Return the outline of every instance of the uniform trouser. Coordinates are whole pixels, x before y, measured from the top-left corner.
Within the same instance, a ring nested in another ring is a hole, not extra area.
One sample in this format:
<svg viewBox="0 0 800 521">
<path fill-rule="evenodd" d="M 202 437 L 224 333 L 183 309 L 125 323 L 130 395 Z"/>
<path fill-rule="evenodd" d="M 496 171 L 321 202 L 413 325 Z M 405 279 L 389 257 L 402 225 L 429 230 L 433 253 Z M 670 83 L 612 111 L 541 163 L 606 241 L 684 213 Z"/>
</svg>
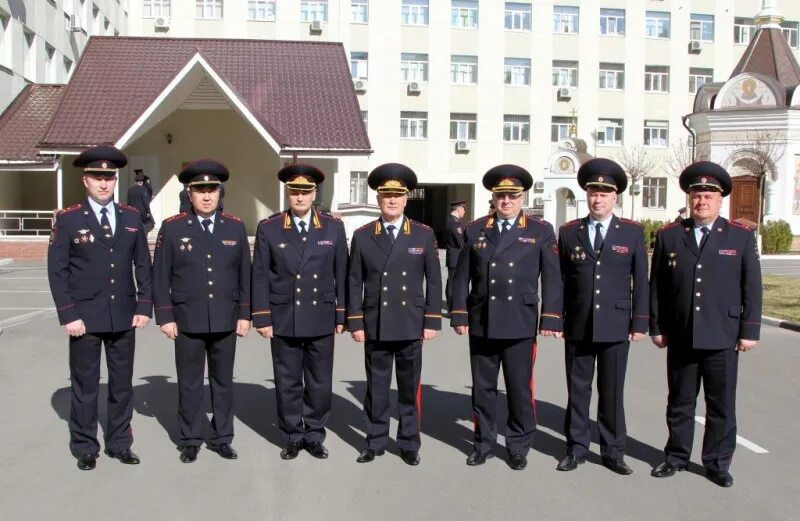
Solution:
<svg viewBox="0 0 800 521">
<path fill-rule="evenodd" d="M 567 453 L 583 458 L 589 453 L 590 437 L 590 426 L 589 413 L 595 364 L 597 365 L 598 412 L 597 417 L 600 442 L 601 457 L 614 459 L 623 457 L 625 451 L 626 435 L 626 426 L 624 408 L 624 385 L 629 347 L 629 341 L 614 343 L 600 343 L 573 341 L 566 341 L 565 360 L 568 401 L 564 430 L 567 442 Z"/>
<path fill-rule="evenodd" d="M 706 468 L 717 471 L 728 471 L 736 445 L 736 427 L 735 404 L 738 367 L 738 352 L 733 349 L 701 350 L 677 346 L 669 346 L 667 355 L 668 401 L 666 418 L 669 431 L 669 438 L 665 448 L 666 461 L 678 467 L 686 467 L 689 462 L 694 434 L 696 401 L 702 381 L 706 404 L 706 422 L 702 450 L 702 463 Z"/>
<path fill-rule="evenodd" d="M 497 383 L 499 370 L 502 365 L 506 388 L 508 407 L 508 415 L 505 438 L 507 451 L 512 455 L 526 455 L 531 445 L 537 425 L 535 407 L 533 368 L 537 350 L 535 338 L 511 339 L 492 339 L 469 335 L 472 382 L 472 399 L 474 430 L 474 450 L 484 453 L 492 452 L 497 436 L 496 414 L 497 406 Z"/>
<path fill-rule="evenodd" d="M 453 281 L 456 269 L 456 267 L 451 267 L 447 266 L 448 273 L 445 290 L 447 310 L 450 311 L 452 303 L 452 291 Z"/>
<path fill-rule="evenodd" d="M 323 442 L 326 435 L 325 427 L 330 416 L 332 397 L 332 376 L 334 353 L 334 334 L 304 338 L 298 337 L 274 336 L 271 341 L 271 349 L 274 369 L 279 427 L 286 441 L 290 443 L 313 442 Z"/>
<path fill-rule="evenodd" d="M 203 407 L 205 362 L 207 357 L 213 416 L 211 424 L 214 433 L 208 445 L 230 444 L 233 438 L 233 372 L 236 342 L 236 332 L 206 333 L 198 334 L 181 332 L 180 329 L 175 342 L 175 355 L 179 393 L 179 421 L 181 446 L 198 446 L 202 444 L 204 437 L 205 416 Z"/>
<path fill-rule="evenodd" d="M 389 436 L 389 399 L 393 362 L 396 362 L 396 377 L 398 389 L 398 405 L 399 425 L 397 435 L 397 442 L 400 450 L 411 451 L 419 451 L 420 445 L 422 340 L 397 341 L 385 342 L 367 340 L 365 344 L 365 361 L 367 388 L 364 404 L 364 410 L 366 418 L 366 436 L 367 448 L 375 450 L 385 449 Z"/>
<path fill-rule="evenodd" d="M 71 380 L 71 406 L 69 423 L 70 433 L 70 449 L 75 458 L 87 454 L 98 454 L 100 445 L 97 439 L 99 381 L 100 377 L 101 347 L 105 346 L 108 375 L 107 418 L 104 434 L 106 450 L 113 453 L 121 452 L 131 447 L 133 437 L 130 425 L 133 409 L 133 399 L 132 380 L 135 345 L 135 333 L 133 328 L 122 332 L 96 333 L 87 333 L 80 337 L 69 337 L 69 361 Z"/>
</svg>

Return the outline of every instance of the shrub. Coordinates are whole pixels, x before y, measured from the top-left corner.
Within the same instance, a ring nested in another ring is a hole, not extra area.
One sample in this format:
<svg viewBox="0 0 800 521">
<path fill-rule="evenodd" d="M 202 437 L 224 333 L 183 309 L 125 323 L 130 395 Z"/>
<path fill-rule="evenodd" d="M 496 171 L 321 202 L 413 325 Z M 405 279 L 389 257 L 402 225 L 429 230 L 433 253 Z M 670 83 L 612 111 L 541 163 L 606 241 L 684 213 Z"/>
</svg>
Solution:
<svg viewBox="0 0 800 521">
<path fill-rule="evenodd" d="M 662 221 L 651 219 L 643 219 L 638 222 L 644 227 L 645 245 L 648 250 L 652 250 L 655 244 L 655 238 L 657 231 L 661 229 L 661 228 L 670 221 Z"/>
<path fill-rule="evenodd" d="M 762 244 L 762 253 L 766 254 L 787 253 L 791 246 L 793 237 L 790 224 L 782 219 L 777 221 L 771 221 L 766 223 L 761 226 Z"/>
</svg>

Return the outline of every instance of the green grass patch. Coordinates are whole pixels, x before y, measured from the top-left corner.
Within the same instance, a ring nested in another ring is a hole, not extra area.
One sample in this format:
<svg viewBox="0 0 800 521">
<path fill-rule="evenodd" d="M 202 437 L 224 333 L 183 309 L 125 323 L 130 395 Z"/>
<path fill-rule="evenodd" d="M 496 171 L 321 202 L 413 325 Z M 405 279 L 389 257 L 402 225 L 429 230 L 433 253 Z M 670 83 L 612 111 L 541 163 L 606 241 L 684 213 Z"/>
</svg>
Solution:
<svg viewBox="0 0 800 521">
<path fill-rule="evenodd" d="M 784 276 L 772 275 L 763 275 L 763 282 L 764 291 L 763 300 L 763 315 L 781 319 L 800 323 L 800 278 L 793 278 Z"/>
</svg>

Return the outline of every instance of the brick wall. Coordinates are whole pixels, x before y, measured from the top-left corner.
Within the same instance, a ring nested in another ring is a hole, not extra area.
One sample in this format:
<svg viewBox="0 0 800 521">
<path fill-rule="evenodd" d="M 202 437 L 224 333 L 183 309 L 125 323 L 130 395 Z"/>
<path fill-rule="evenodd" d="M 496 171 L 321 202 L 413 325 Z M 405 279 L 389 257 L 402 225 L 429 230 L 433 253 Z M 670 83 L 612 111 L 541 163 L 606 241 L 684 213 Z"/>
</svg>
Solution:
<svg viewBox="0 0 800 521">
<path fill-rule="evenodd" d="M 34 239 L 12 239 L 4 238 L 0 240 L 0 259 L 5 258 L 10 258 L 17 261 L 45 261 L 47 256 L 48 238 Z"/>
</svg>

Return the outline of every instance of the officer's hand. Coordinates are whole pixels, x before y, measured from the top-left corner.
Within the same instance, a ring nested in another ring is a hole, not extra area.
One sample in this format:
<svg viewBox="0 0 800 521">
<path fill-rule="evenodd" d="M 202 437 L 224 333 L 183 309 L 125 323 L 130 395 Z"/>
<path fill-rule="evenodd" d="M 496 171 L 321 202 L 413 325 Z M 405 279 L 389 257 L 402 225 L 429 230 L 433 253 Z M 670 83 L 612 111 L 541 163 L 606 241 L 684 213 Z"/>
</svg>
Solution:
<svg viewBox="0 0 800 521">
<path fill-rule="evenodd" d="M 362 330 L 352 331 L 351 334 L 352 339 L 356 342 L 361 343 L 365 342 L 365 334 L 363 328 Z"/>
<path fill-rule="evenodd" d="M 336 332 L 336 334 L 341 334 L 344 332 L 345 328 L 346 327 L 342 324 L 338 324 L 340 325 L 337 325 L 335 330 Z"/>
<path fill-rule="evenodd" d="M 149 316 L 141 315 L 134 315 L 132 323 L 132 327 L 141 329 L 147 326 L 150 320 Z"/>
<path fill-rule="evenodd" d="M 467 335 L 469 332 L 469 326 L 466 326 L 460 325 L 458 326 L 454 326 L 454 328 L 453 328 L 458 335 Z"/>
<path fill-rule="evenodd" d="M 425 340 L 431 340 L 435 338 L 437 334 L 437 330 L 428 329 L 424 329 L 422 339 Z"/>
<path fill-rule="evenodd" d="M 646 335 L 645 333 L 639 332 L 634 332 L 630 334 L 629 335 L 628 340 L 634 342 L 638 342 L 643 339 Z"/>
<path fill-rule="evenodd" d="M 237 321 L 236 335 L 241 337 L 245 336 L 249 332 L 250 328 L 250 321 L 241 319 Z"/>
<path fill-rule="evenodd" d="M 256 330 L 258 334 L 264 338 L 272 338 L 273 336 L 273 327 L 271 326 L 264 326 L 266 327 L 257 328 Z"/>
<path fill-rule="evenodd" d="M 177 337 L 178 331 L 176 322 L 170 322 L 160 326 L 160 330 L 171 340 L 175 340 Z"/>
<path fill-rule="evenodd" d="M 85 324 L 81 319 L 65 324 L 65 330 L 69 336 L 78 337 L 82 336 L 86 333 Z"/>
<path fill-rule="evenodd" d="M 736 346 L 736 350 L 740 352 L 745 352 L 756 347 L 757 341 L 755 340 L 739 339 Z"/>
<path fill-rule="evenodd" d="M 651 336 L 651 339 L 654 344 L 659 348 L 663 348 L 667 347 L 667 340 L 666 336 L 662 335 L 653 335 L 655 336 Z"/>
</svg>

